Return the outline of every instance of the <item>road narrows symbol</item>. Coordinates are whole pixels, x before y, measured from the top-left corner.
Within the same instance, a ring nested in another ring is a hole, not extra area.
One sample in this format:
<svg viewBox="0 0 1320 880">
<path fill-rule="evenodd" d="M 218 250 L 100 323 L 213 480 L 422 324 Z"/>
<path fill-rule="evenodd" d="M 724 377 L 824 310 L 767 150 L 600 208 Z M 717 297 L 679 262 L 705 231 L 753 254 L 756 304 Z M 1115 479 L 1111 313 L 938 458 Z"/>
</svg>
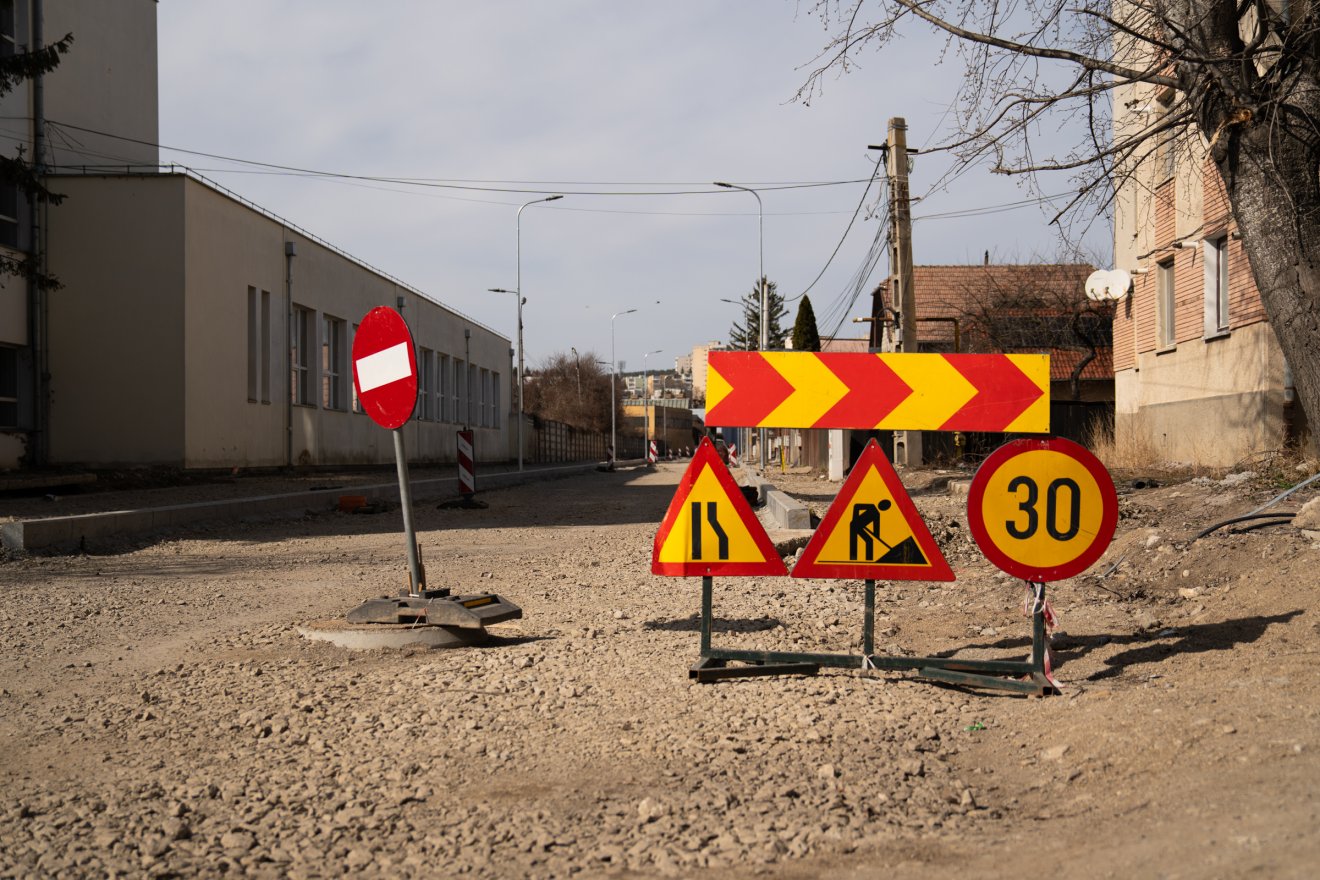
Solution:
<svg viewBox="0 0 1320 880">
<path fill-rule="evenodd" d="M 655 574 L 677 576 L 717 576 L 786 575 L 787 571 L 782 560 L 755 514 L 710 441 L 706 438 L 700 445 L 681 481 L 654 540 L 651 571 Z"/>
</svg>

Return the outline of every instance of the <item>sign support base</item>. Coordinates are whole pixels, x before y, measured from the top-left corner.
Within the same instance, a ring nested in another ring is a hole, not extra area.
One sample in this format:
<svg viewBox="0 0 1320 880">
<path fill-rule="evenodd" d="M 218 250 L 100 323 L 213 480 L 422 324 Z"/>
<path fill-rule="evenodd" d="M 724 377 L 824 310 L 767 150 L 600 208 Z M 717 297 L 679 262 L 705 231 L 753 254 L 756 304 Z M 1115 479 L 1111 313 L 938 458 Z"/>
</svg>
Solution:
<svg viewBox="0 0 1320 880">
<path fill-rule="evenodd" d="M 728 678 L 799 674 L 814 675 L 823 667 L 901 671 L 915 671 L 919 677 L 953 685 L 1000 690 L 1018 694 L 1042 696 L 1059 693 L 1046 672 L 1047 635 L 1042 584 L 1037 606 L 1032 615 L 1032 641 L 1030 657 L 1026 660 L 986 660 L 949 657 L 913 657 L 875 653 L 873 643 L 875 584 L 873 580 L 866 581 L 863 653 L 859 655 L 781 651 L 762 651 L 712 648 L 711 643 L 713 612 L 713 578 L 703 576 L 700 661 L 689 670 L 689 678 L 705 684 Z M 730 661 L 748 665 L 729 666 Z"/>
</svg>

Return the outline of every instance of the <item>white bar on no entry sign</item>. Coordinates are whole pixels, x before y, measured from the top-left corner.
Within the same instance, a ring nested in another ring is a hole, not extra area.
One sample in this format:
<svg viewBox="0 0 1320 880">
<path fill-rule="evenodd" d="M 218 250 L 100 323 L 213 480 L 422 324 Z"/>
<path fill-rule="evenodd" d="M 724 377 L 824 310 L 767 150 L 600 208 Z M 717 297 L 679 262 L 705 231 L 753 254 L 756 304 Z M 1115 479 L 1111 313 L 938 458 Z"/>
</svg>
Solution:
<svg viewBox="0 0 1320 880">
<path fill-rule="evenodd" d="M 359 359 L 355 364 L 360 394 L 393 382 L 411 377 L 412 373 L 407 343 L 404 342 Z"/>
</svg>

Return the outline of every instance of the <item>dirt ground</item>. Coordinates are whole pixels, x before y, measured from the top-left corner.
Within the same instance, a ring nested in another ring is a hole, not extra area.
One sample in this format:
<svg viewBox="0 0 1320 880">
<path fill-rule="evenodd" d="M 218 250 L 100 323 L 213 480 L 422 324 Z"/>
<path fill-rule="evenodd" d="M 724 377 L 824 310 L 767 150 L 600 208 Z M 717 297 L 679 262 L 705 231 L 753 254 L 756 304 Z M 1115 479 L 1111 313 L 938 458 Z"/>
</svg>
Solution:
<svg viewBox="0 0 1320 880">
<path fill-rule="evenodd" d="M 903 674 L 826 669 L 817 677 L 774 677 L 696 684 L 687 675 L 697 657 L 700 580 L 650 576 L 651 541 L 684 466 L 667 464 L 486 492 L 487 510 L 416 509 L 431 585 L 503 594 L 525 610 L 481 648 L 353 653 L 299 637 L 297 627 L 399 588 L 406 570 L 398 511 L 368 517 L 330 513 L 179 531 L 75 556 L 8 556 L 0 564 L 0 877 L 129 876 L 822 877 L 1313 877 L 1320 862 L 1320 678 L 1315 673 L 1320 546 L 1292 524 L 1192 538 L 1202 528 L 1255 507 L 1279 492 L 1278 478 L 1179 481 L 1122 492 L 1118 537 L 1091 572 L 1049 587 L 1061 624 L 1054 641 L 1063 696 L 1032 698 L 944 686 Z M 890 653 L 1024 657 L 1030 639 L 1021 584 L 991 568 L 967 535 L 965 498 L 938 489 L 913 496 L 957 575 L 956 582 L 880 584 L 876 649 Z M 715 646 L 856 652 L 862 629 L 860 582 L 727 577 L 715 582 Z M 823 514 L 838 487 L 805 473 L 772 479 Z M 948 473 L 905 474 L 912 487 L 939 486 Z M 1308 487 L 1277 507 L 1291 512 L 1315 494 Z"/>
</svg>

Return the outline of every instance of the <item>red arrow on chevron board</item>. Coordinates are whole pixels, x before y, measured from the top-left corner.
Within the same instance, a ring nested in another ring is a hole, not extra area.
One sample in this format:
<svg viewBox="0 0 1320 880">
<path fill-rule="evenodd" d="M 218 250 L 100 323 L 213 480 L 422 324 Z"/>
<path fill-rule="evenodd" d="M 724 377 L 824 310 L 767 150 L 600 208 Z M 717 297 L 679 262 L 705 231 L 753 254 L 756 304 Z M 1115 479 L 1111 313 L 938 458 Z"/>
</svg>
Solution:
<svg viewBox="0 0 1320 880">
<path fill-rule="evenodd" d="M 968 431 L 1042 433 L 1049 431 L 1049 357 L 1043 354 L 1001 354 L 750 352 L 717 351 L 709 353 L 706 424 L 719 426 Z"/>
</svg>

